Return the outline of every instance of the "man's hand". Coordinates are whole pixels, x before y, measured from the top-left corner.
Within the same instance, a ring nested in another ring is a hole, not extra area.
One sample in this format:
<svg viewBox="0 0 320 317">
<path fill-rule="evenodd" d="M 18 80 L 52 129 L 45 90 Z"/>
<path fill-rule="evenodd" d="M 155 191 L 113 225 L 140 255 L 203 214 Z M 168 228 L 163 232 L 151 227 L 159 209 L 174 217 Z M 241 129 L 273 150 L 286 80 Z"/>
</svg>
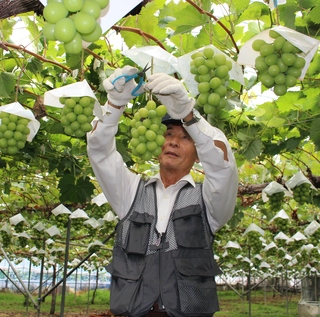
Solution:
<svg viewBox="0 0 320 317">
<path fill-rule="evenodd" d="M 150 76 L 146 85 L 146 88 L 151 91 L 158 98 L 161 103 L 167 107 L 167 111 L 170 116 L 174 119 L 183 119 L 190 113 L 193 108 L 195 104 L 195 100 L 189 97 L 186 89 L 183 83 L 173 77 L 163 73 L 158 73 Z"/>
<path fill-rule="evenodd" d="M 105 89 L 108 94 L 108 100 L 113 104 L 117 106 L 125 106 L 131 99 L 135 97 L 131 94 L 137 86 L 137 84 L 133 78 L 126 82 L 126 78 L 124 75 L 132 76 L 138 72 L 138 69 L 127 65 L 126 67 L 116 69 L 112 75 L 111 75 L 103 81 L 103 85 Z M 137 93 L 141 93 L 144 91 L 143 84 L 137 92 Z"/>
</svg>

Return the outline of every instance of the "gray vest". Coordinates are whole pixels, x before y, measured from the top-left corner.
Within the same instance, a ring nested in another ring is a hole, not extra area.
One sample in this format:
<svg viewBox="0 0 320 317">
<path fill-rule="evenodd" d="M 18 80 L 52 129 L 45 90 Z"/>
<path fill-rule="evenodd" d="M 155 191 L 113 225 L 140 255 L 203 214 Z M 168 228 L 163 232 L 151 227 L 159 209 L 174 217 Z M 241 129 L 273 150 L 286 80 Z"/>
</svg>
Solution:
<svg viewBox="0 0 320 317">
<path fill-rule="evenodd" d="M 219 309 L 216 289 L 215 276 L 221 273 L 214 259 L 212 250 L 213 236 L 209 228 L 202 196 L 202 184 L 197 184 L 195 188 L 188 183 L 179 192 L 173 208 L 165 234 L 160 236 L 156 229 L 157 216 L 155 183 L 145 186 L 146 181 L 140 181 L 136 196 L 128 214 L 118 223 L 112 261 L 107 268 L 112 276 L 110 302 L 110 308 L 114 315 L 125 315 L 135 317 L 141 317 L 147 314 L 155 302 L 160 301 L 164 306 L 169 316 L 179 317 L 190 316 L 210 316 Z"/>
</svg>

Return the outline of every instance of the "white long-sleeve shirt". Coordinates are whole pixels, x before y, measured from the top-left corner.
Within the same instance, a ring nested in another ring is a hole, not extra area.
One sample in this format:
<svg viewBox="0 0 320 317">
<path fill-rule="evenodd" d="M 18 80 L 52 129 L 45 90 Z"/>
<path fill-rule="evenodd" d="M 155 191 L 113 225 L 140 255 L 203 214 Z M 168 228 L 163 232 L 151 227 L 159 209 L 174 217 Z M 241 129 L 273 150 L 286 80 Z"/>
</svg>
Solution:
<svg viewBox="0 0 320 317">
<path fill-rule="evenodd" d="M 210 227 L 213 233 L 223 226 L 233 216 L 238 187 L 238 175 L 235 160 L 230 146 L 222 131 L 210 125 L 203 117 L 198 123 L 184 127 L 195 143 L 199 159 L 205 172 L 205 178 L 203 186 L 203 195 Z M 88 133 L 88 154 L 93 170 L 101 188 L 111 206 L 121 220 L 128 212 L 134 199 L 141 175 L 131 172 L 125 165 L 121 155 L 116 149 L 115 136 L 118 129 L 118 123 L 123 111 L 107 105 L 105 114 L 102 121 L 100 120 L 93 132 Z M 165 232 L 176 196 L 180 189 L 188 182 L 195 186 L 194 180 L 190 174 L 186 175 L 175 184 L 165 188 L 158 173 L 145 185 L 156 181 L 156 191 L 158 207 L 158 217 L 157 228 L 158 232 Z M 227 149 L 228 161 L 224 160 L 223 151 L 214 145 L 213 139 L 224 142 Z"/>
</svg>

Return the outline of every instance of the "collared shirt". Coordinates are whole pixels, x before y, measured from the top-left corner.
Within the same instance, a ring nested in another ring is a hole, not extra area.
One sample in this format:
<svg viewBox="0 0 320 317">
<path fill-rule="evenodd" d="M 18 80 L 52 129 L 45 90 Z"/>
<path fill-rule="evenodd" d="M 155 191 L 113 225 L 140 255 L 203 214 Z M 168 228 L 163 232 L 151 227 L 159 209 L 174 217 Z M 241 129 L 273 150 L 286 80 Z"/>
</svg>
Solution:
<svg viewBox="0 0 320 317">
<path fill-rule="evenodd" d="M 198 155 L 206 176 L 203 185 L 203 195 L 209 223 L 212 231 L 215 232 L 220 228 L 232 217 L 236 201 L 238 186 L 238 175 L 235 160 L 230 146 L 222 131 L 210 125 L 203 117 L 199 122 L 185 128 L 195 143 Z M 120 153 L 116 149 L 115 137 L 118 127 L 118 122 L 124 109 L 116 109 L 109 106 L 105 106 L 106 113 L 102 120 L 98 121 L 93 132 L 89 132 L 87 136 L 88 142 L 88 154 L 93 170 L 101 188 L 111 206 L 121 220 L 128 212 L 134 199 L 139 182 L 141 177 L 127 168 Z M 178 191 L 187 181 L 194 185 L 191 174 L 180 179 L 177 183 L 166 188 L 163 185 L 159 175 L 155 175 L 149 182 L 156 182 L 158 217 L 157 230 L 164 232 Z M 224 160 L 222 150 L 214 145 L 213 139 L 224 142 L 227 148 L 228 161 Z"/>
</svg>

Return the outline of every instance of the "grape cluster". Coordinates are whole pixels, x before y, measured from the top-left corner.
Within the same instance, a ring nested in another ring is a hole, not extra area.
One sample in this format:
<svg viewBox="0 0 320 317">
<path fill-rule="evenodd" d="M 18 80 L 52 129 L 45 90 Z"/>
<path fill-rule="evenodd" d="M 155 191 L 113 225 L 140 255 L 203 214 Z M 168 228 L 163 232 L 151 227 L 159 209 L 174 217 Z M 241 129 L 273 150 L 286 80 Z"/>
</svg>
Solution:
<svg viewBox="0 0 320 317">
<path fill-rule="evenodd" d="M 43 14 L 45 21 L 43 28 L 43 34 L 47 40 L 58 41 L 63 42 L 66 53 L 77 54 L 82 51 L 82 40 L 89 42 L 94 42 L 98 40 L 102 34 L 102 28 L 96 20 L 100 17 L 102 9 L 106 8 L 109 4 L 109 0 L 52 0 L 47 3 L 43 11 Z"/>
<path fill-rule="evenodd" d="M 260 233 L 252 230 L 253 231 L 248 232 L 247 235 L 247 242 L 250 247 L 257 253 L 258 253 L 261 251 L 262 247 L 262 242 L 260 239 Z"/>
<path fill-rule="evenodd" d="M 278 217 L 274 219 L 274 223 L 278 230 L 278 231 L 286 233 L 287 231 L 288 233 L 289 227 L 289 219 L 287 218 Z"/>
<path fill-rule="evenodd" d="M 303 184 L 298 185 L 293 188 L 292 187 L 293 196 L 294 200 L 301 204 L 307 203 L 310 202 L 311 188 L 310 190 L 311 184 L 309 183 L 301 183 Z"/>
<path fill-rule="evenodd" d="M 4 248 L 9 247 L 9 246 L 11 243 L 11 235 L 8 234 L 5 230 L 1 230 L 0 233 L 1 237 L 1 241 Z"/>
<path fill-rule="evenodd" d="M 141 157 L 145 161 L 150 160 L 154 156 L 156 157 L 160 155 L 162 150 L 161 148 L 165 141 L 164 134 L 167 128 L 165 124 L 162 124 L 162 119 L 166 113 L 166 107 L 163 105 L 159 105 L 157 106 L 155 101 L 149 100 L 145 107 L 140 108 L 134 115 L 130 123 L 131 125 L 131 137 L 130 144 L 132 149 L 132 153 L 137 156 Z"/>
<path fill-rule="evenodd" d="M 72 218 L 71 223 L 71 228 L 75 231 L 79 232 L 82 228 L 83 230 L 83 225 L 84 225 L 83 223 L 85 219 L 83 218 Z"/>
<path fill-rule="evenodd" d="M 252 42 L 252 46 L 253 50 L 257 51 L 261 54 L 255 59 L 255 67 L 258 72 L 258 77 L 263 85 L 267 88 L 273 88 L 274 93 L 278 96 L 282 96 L 286 93 L 288 88 L 296 85 L 297 79 L 301 76 L 302 70 L 306 62 L 304 58 L 296 54 L 301 51 L 281 35 L 273 30 L 269 30 L 269 36 L 275 40 L 271 44 L 262 39 L 257 39 Z"/>
<path fill-rule="evenodd" d="M 68 224 L 69 216 L 69 214 L 67 213 L 62 213 L 60 214 L 59 214 L 55 216 L 55 220 L 56 226 L 60 229 L 66 228 Z"/>
<path fill-rule="evenodd" d="M 195 75 L 195 80 L 198 84 L 197 86 L 199 94 L 196 99 L 199 106 L 202 107 L 205 114 L 210 114 L 214 113 L 216 109 L 222 109 L 227 105 L 226 96 L 229 76 L 229 72 L 232 68 L 232 64 L 230 60 L 228 60 L 224 54 L 220 53 L 216 54 L 212 48 L 204 48 L 201 52 L 197 52 L 191 56 L 192 60 L 190 63 L 190 72 Z"/>
<path fill-rule="evenodd" d="M 270 195 L 267 195 L 269 199 L 269 204 L 271 211 L 277 211 L 281 210 L 283 203 L 284 192 L 282 191 L 278 192 L 276 192 Z"/>
<path fill-rule="evenodd" d="M 96 236 L 98 232 L 98 228 L 94 228 L 91 224 L 85 223 L 87 224 L 84 224 L 89 236 L 91 237 L 95 237 Z"/>
<path fill-rule="evenodd" d="M 80 138 L 84 136 L 88 132 L 92 130 L 91 122 L 94 117 L 93 112 L 95 99 L 87 96 L 82 97 L 62 97 L 59 99 L 60 103 L 64 104 L 61 115 L 61 123 L 64 128 L 64 132 L 68 135 L 73 136 Z"/>
<path fill-rule="evenodd" d="M 319 244 L 320 240 L 320 229 L 318 229 L 308 238 L 309 242 L 315 246 L 317 246 Z"/>
<path fill-rule="evenodd" d="M 24 231 L 24 222 L 22 221 L 18 222 L 17 224 L 13 225 L 14 229 L 16 233 L 20 233 Z"/>
<path fill-rule="evenodd" d="M 21 149 L 25 147 L 26 140 L 30 130 L 28 126 L 29 120 L 25 118 L 9 113 L 1 111 L 0 114 L 0 151 L 5 154 L 14 155 Z"/>
<path fill-rule="evenodd" d="M 102 245 L 96 244 L 92 244 L 89 248 L 89 250 L 88 248 L 89 253 L 96 253 L 100 250 L 101 246 Z"/>
<path fill-rule="evenodd" d="M 320 254 L 318 248 L 313 248 L 312 250 L 311 248 L 310 255 L 311 259 L 319 261 L 320 259 Z"/>
<path fill-rule="evenodd" d="M 268 251 L 267 249 L 265 253 L 267 257 L 272 256 L 276 256 L 277 254 L 277 248 L 275 247 L 271 247 L 273 248 L 269 248 Z"/>
<path fill-rule="evenodd" d="M 21 236 L 19 237 L 18 238 L 18 243 L 21 248 L 23 248 L 27 246 L 28 244 L 28 239 L 25 237 Z"/>
</svg>

